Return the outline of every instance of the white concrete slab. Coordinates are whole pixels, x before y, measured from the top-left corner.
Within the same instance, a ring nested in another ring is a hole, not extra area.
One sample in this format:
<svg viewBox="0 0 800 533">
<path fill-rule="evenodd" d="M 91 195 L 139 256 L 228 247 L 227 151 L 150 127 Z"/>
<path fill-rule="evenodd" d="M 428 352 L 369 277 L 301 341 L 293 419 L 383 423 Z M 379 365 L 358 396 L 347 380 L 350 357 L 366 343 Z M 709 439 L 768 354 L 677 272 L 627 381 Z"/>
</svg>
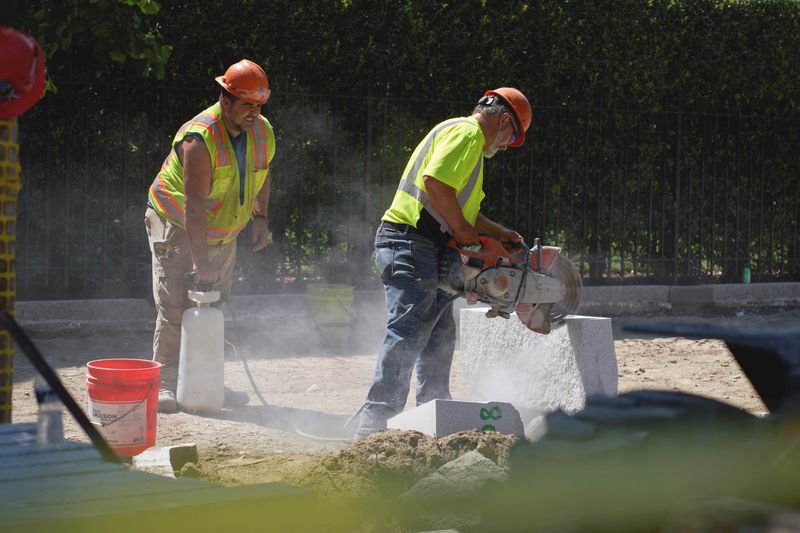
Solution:
<svg viewBox="0 0 800 533">
<path fill-rule="evenodd" d="M 513 315 L 507 320 L 500 318 L 486 318 L 483 310 L 465 309 L 461 311 L 461 352 L 455 363 L 460 368 L 472 392 L 469 400 L 509 402 L 523 413 L 523 420 L 526 424 L 539 412 L 548 412 L 560 409 L 570 413 L 580 410 L 585 405 L 586 397 L 595 394 L 616 395 L 618 390 L 617 364 L 610 318 L 583 316 L 568 316 L 566 326 L 552 331 L 549 335 L 539 335 L 529 330 Z"/>
<path fill-rule="evenodd" d="M 484 431 L 495 431 L 506 434 L 524 435 L 524 429 L 519 413 L 511 404 L 503 402 L 473 402 L 437 399 L 426 403 L 413 409 L 404 412 L 389 419 L 387 425 L 389 429 L 415 430 L 436 437 L 440 437 L 461 431 L 480 429 Z"/>
</svg>

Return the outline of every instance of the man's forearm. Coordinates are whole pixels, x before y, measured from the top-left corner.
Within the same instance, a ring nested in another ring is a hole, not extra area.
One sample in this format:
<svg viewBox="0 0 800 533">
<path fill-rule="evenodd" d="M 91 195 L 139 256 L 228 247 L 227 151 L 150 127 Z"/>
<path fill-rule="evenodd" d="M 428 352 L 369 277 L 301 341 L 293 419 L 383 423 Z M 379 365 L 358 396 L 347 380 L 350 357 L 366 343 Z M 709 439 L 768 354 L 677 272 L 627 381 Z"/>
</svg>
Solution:
<svg viewBox="0 0 800 533">
<path fill-rule="evenodd" d="M 476 222 L 476 230 L 480 233 L 487 234 L 496 239 L 500 239 L 503 233 L 507 228 L 493 221 L 481 213 L 479 213 Z"/>
<path fill-rule="evenodd" d="M 197 202 L 193 202 L 188 196 L 186 199 L 186 210 L 184 223 L 192 257 L 193 263 L 197 266 L 208 263 L 207 230 L 207 226 L 205 210 L 201 203 L 198 208 Z"/>
<path fill-rule="evenodd" d="M 524 243 L 524 239 L 520 234 L 513 230 L 493 221 L 479 212 L 476 222 L 476 228 L 479 232 L 488 234 L 502 243 L 509 244 L 520 244 Z"/>
</svg>

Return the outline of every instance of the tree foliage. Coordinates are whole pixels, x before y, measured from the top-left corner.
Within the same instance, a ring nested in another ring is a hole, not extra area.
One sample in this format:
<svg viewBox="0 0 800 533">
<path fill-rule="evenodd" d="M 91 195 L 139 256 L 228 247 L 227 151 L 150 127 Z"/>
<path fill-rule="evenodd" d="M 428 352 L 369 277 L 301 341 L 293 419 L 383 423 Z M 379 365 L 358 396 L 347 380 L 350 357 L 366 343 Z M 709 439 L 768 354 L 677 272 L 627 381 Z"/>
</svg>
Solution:
<svg viewBox="0 0 800 533">
<path fill-rule="evenodd" d="M 65 94 L 50 95 L 22 120 L 28 148 L 46 153 L 41 171 L 30 165 L 29 209 L 45 208 L 57 185 L 77 194 L 63 210 L 80 208 L 82 194 L 103 207 L 63 217 L 89 221 L 107 231 L 69 240 L 61 252 L 43 244 L 30 250 L 49 250 L 66 263 L 88 247 L 104 252 L 83 259 L 86 265 L 118 265 L 117 254 L 141 248 L 140 216 L 145 190 L 163 159 L 176 128 L 216 98 L 215 76 L 243 56 L 259 62 L 268 73 L 274 95 L 263 111 L 275 126 L 278 140 L 271 216 L 275 243 L 248 271 L 270 282 L 319 276 L 323 266 L 337 273 L 336 255 L 343 252 L 351 282 L 367 285 L 371 231 L 390 200 L 410 151 L 435 122 L 466 113 L 486 88 L 510 85 L 521 88 L 534 105 L 534 120 L 526 145 L 487 162 L 485 212 L 529 235 L 564 246 L 594 282 L 625 280 L 672 282 L 700 279 L 737 280 L 744 262 L 752 263 L 754 280 L 798 278 L 800 239 L 797 208 L 800 129 L 800 3 L 788 0 L 536 0 L 401 0 L 253 1 L 38 0 L 29 3 L 24 28 L 41 39 L 49 54 L 48 71 Z M 105 216 L 109 202 L 125 214 L 116 224 Z M 33 269 L 59 261 L 21 257 Z M 55 169 L 78 169 L 60 181 Z M 239 259 L 248 269 L 246 250 Z"/>
<path fill-rule="evenodd" d="M 155 75 L 183 85 L 203 86 L 210 75 L 245 55 L 261 63 L 275 81 L 277 90 L 298 89 L 321 93 L 470 100 L 485 87 L 504 83 L 522 87 L 537 103 L 575 105 L 620 105 L 653 110 L 667 106 L 768 112 L 797 111 L 800 70 L 800 4 L 789 0 L 653 0 L 632 2 L 543 0 L 465 0 L 457 3 L 438 0 L 365 0 L 263 3 L 252 0 L 175 2 L 161 3 L 151 0 L 41 0 L 29 3 L 29 24 L 51 55 L 62 53 L 55 64 L 67 63 L 71 68 L 58 74 L 84 77 L 110 74 L 115 62 L 134 61 L 140 74 Z"/>
<path fill-rule="evenodd" d="M 173 47 L 163 42 L 155 16 L 160 12 L 160 3 L 154 0 L 70 0 L 48 1 L 30 2 L 29 8 L 33 26 L 32 31 L 38 38 L 51 62 L 50 69 L 61 76 L 64 58 L 69 66 L 78 58 L 82 58 L 92 71 L 103 72 L 108 58 L 119 65 L 130 61 L 134 62 L 140 75 L 162 79 Z"/>
</svg>

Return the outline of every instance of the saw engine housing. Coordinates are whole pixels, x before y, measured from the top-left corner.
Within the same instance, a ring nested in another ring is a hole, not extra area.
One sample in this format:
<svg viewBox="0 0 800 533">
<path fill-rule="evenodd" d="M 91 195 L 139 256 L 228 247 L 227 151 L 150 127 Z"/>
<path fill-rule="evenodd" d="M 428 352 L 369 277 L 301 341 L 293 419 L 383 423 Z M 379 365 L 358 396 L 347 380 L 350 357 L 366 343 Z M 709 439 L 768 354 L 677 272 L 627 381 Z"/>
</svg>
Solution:
<svg viewBox="0 0 800 533">
<path fill-rule="evenodd" d="M 489 237 L 481 236 L 481 247 L 459 248 L 453 240 L 442 251 L 439 263 L 439 287 L 452 296 L 464 296 L 471 305 L 479 301 L 490 305 L 487 316 L 509 318 L 512 312 L 530 329 L 538 333 L 547 334 L 552 328 L 563 325 L 566 316 L 575 312 L 580 301 L 581 281 L 580 275 L 570 261 L 561 255 L 561 248 L 536 244 L 532 250 L 523 244 L 510 252 L 501 243 Z"/>
</svg>

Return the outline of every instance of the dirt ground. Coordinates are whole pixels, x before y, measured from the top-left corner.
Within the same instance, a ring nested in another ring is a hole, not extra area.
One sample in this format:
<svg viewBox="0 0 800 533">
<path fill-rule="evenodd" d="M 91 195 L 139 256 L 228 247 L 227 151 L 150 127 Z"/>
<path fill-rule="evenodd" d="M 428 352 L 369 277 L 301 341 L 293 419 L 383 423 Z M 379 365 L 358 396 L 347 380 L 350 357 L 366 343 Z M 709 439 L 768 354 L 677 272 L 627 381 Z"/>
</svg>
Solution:
<svg viewBox="0 0 800 533">
<path fill-rule="evenodd" d="M 184 413 L 158 415 L 157 446 L 194 443 L 198 447 L 200 476 L 224 484 L 245 484 L 279 481 L 322 487 L 312 473 L 326 462 L 341 461 L 360 452 L 372 453 L 369 438 L 352 447 L 343 437 L 342 427 L 361 405 L 371 381 L 375 355 L 369 354 L 324 356 L 260 357 L 258 353 L 250 353 L 247 360 L 254 380 L 269 405 L 264 407 L 254 393 L 242 363 L 234 360 L 225 361 L 226 385 L 252 393 L 249 405 L 241 409 L 225 410 L 210 417 Z M 723 401 L 752 412 L 767 410 L 723 343 L 716 340 L 691 340 L 683 338 L 630 338 L 615 339 L 620 392 L 642 389 L 656 389 L 687 392 Z M 148 332 L 94 333 L 40 336 L 34 339 L 41 352 L 49 358 L 67 387 L 81 405 L 86 403 L 86 363 L 94 359 L 114 357 L 149 357 L 152 336 Z M 435 453 L 425 455 L 422 461 L 429 471 L 469 449 L 479 448 L 502 464 L 513 442 L 501 436 L 488 436 L 475 432 L 451 441 L 435 443 Z M 18 349 L 15 359 L 13 410 L 14 422 L 35 421 L 37 406 L 32 387 L 34 370 Z M 423 449 L 418 440 L 432 440 L 422 436 L 409 445 L 407 431 L 385 437 L 395 440 L 399 458 L 412 449 Z M 468 399 L 469 393 L 455 361 L 451 388 L 455 398 Z M 65 431 L 67 439 L 88 440 L 74 421 L 65 420 Z M 398 472 L 410 468 L 414 461 L 397 461 Z M 798 320 L 795 314 L 777 320 Z M 413 397 L 409 397 L 408 406 L 413 406 Z"/>
</svg>

